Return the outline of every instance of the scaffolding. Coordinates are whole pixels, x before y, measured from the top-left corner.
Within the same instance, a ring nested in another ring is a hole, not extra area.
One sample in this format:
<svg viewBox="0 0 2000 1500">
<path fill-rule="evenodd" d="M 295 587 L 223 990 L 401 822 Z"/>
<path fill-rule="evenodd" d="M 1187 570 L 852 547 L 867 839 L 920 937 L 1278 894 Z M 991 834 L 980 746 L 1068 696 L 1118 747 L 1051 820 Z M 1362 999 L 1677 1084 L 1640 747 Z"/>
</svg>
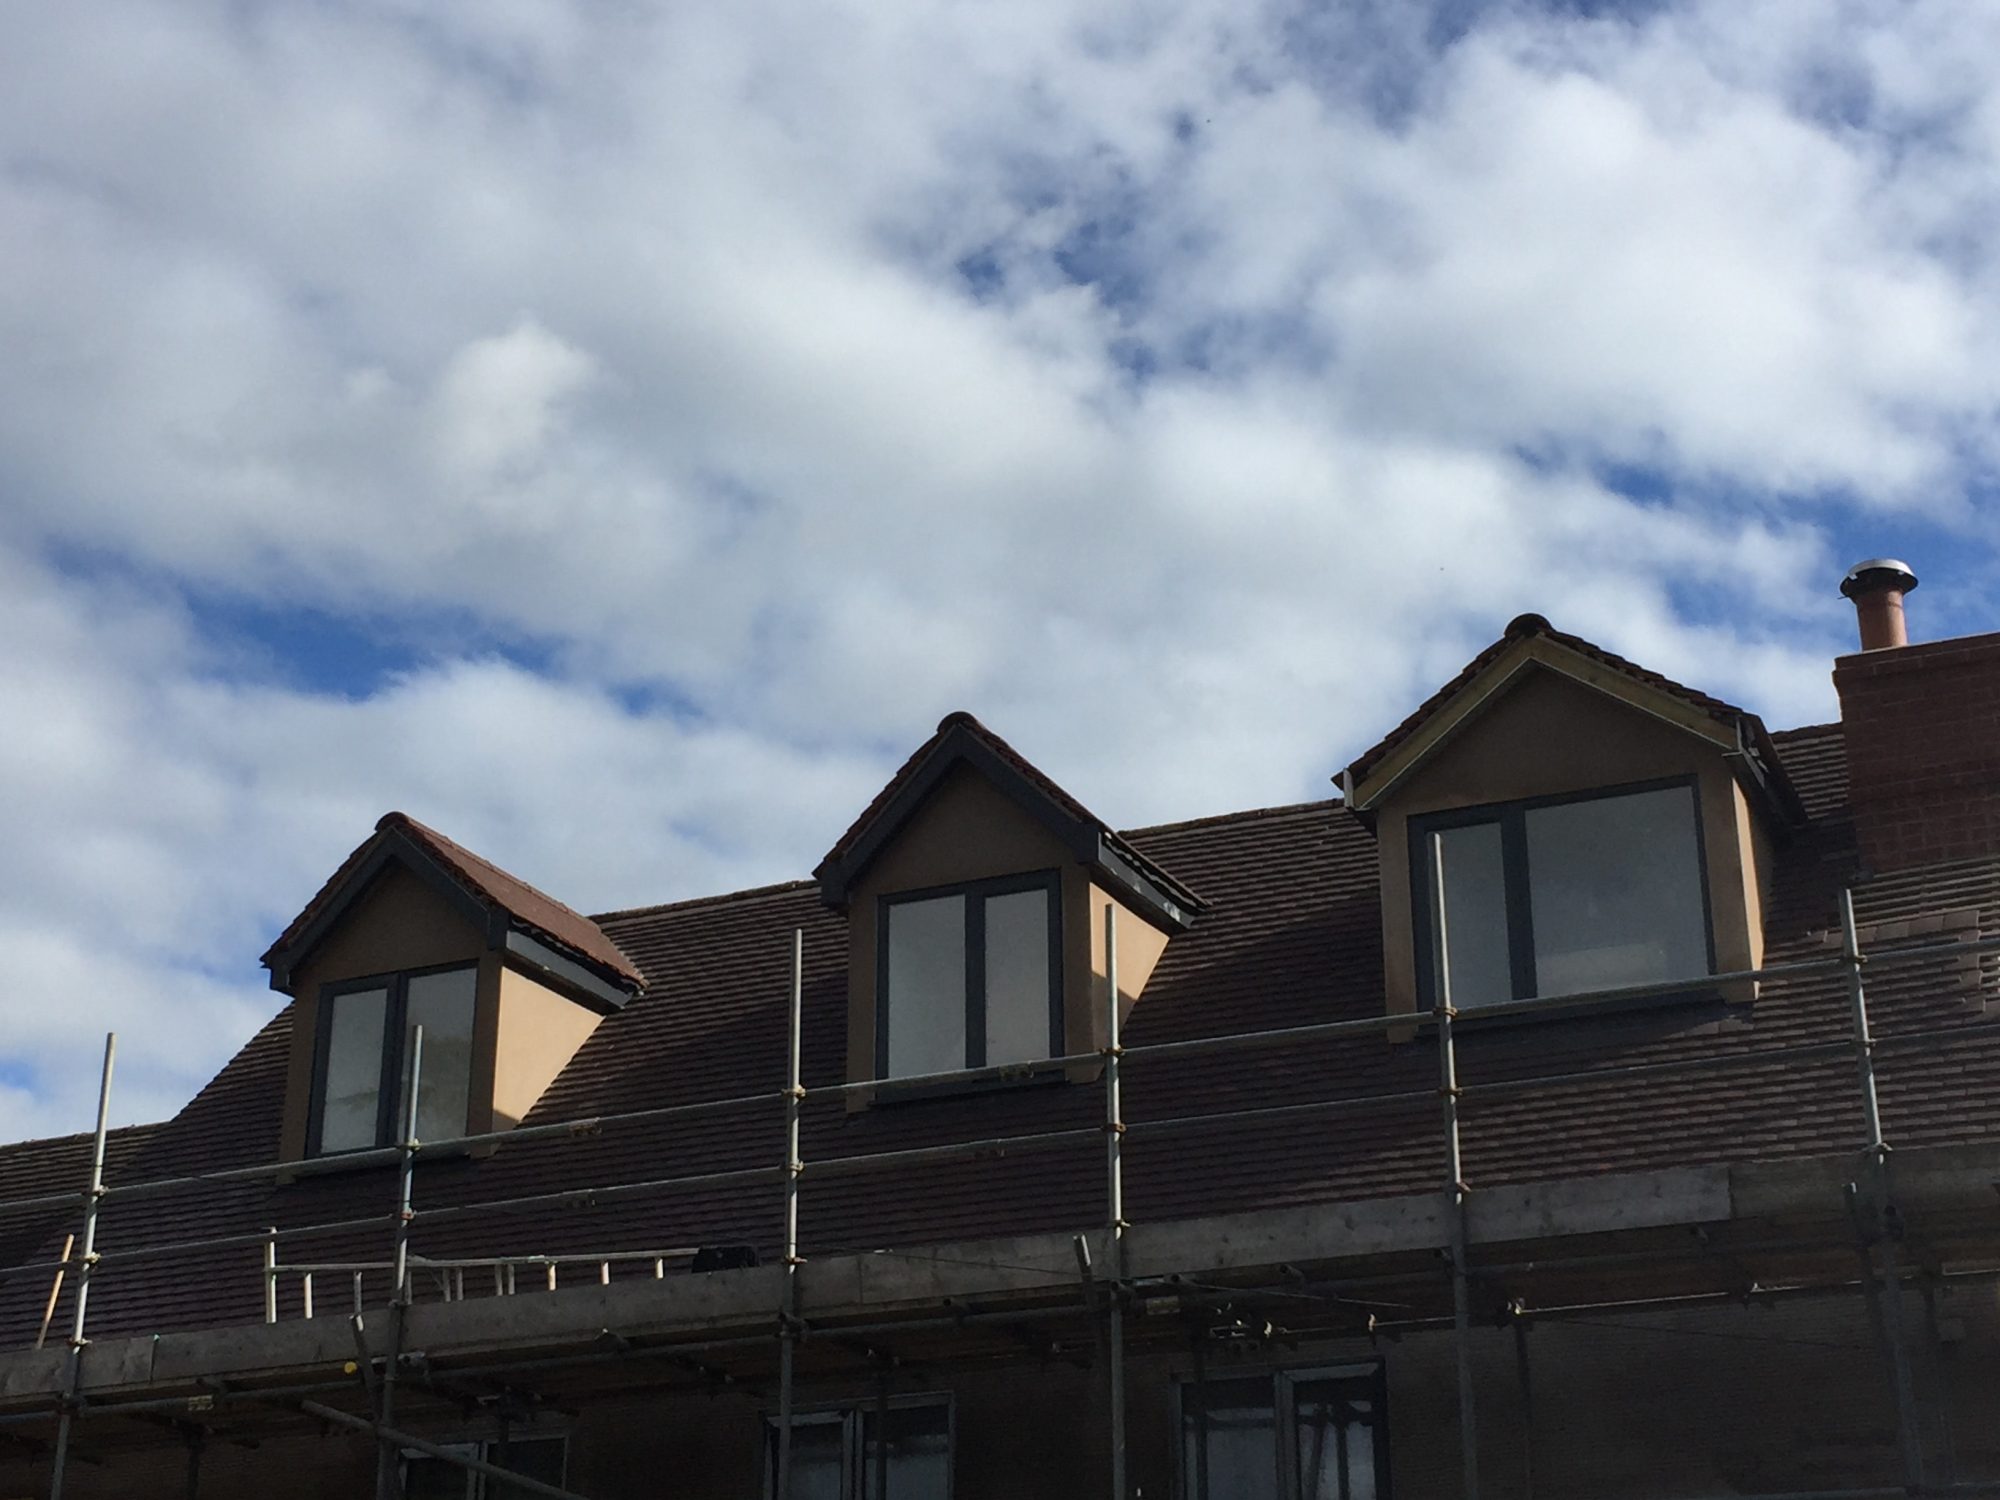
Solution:
<svg viewBox="0 0 2000 1500">
<path fill-rule="evenodd" d="M 324 1403 L 332 1382 L 237 1391 L 215 1381 L 199 1410 L 240 1398 L 286 1409 L 370 1437 L 377 1446 L 376 1500 L 400 1496 L 399 1454 L 412 1451 L 553 1500 L 584 1500 L 401 1428 L 395 1411 L 404 1327 L 419 1272 L 434 1276 L 444 1301 L 464 1299 L 467 1271 L 491 1273 L 494 1296 L 514 1295 L 523 1265 L 542 1271 L 552 1291 L 562 1264 L 592 1266 L 607 1284 L 614 1265 L 638 1263 L 663 1280 L 667 1264 L 694 1255 L 686 1248 L 572 1255 L 426 1259 L 410 1248 L 414 1227 L 529 1206 L 584 1206 L 690 1187 L 778 1186 L 782 1194 L 782 1288 L 770 1332 L 670 1345 L 674 1359 L 775 1340 L 779 1358 L 774 1480 L 776 1500 L 793 1500 L 796 1346 L 813 1330 L 799 1312 L 800 1204 L 804 1179 L 1077 1144 L 1101 1133 L 1104 1146 L 1107 1266 L 1095 1265 L 1086 1233 L 1074 1238 L 1084 1308 L 1098 1324 L 1110 1434 L 1108 1486 L 1111 1500 L 1134 1500 L 1126 1465 L 1126 1315 L 1135 1291 L 1127 1262 L 1122 1153 L 1132 1131 L 1176 1132 L 1247 1120 L 1279 1121 L 1435 1099 L 1440 1111 L 1439 1172 L 1452 1316 L 1369 1321 L 1371 1333 L 1448 1326 L 1454 1334 L 1463 1495 L 1476 1500 L 1481 1479 L 1471 1341 L 1473 1280 L 1506 1264 L 1471 1265 L 1467 1213 L 1475 1191 L 1465 1178 L 1460 1142 L 1460 1102 L 1561 1085 L 1643 1080 L 1745 1064 L 1853 1059 L 1863 1123 L 1861 1180 L 1848 1186 L 1860 1275 L 1758 1290 L 1761 1297 L 1863 1295 L 1875 1328 L 1894 1411 L 1901 1485 L 1767 1496 L 1767 1500 L 1841 1500 L 1950 1493 L 2000 1495 L 2000 1485 L 1933 1484 L 1927 1471 L 1896 1242 L 1897 1212 L 1876 1085 L 1876 1056 L 1885 1044 L 1872 1031 L 1863 970 L 1976 957 L 2000 951 L 2000 938 L 1949 939 L 1863 953 L 1850 888 L 1839 891 L 1839 953 L 1659 984 L 1630 985 L 1456 1009 L 1451 997 L 1441 851 L 1433 850 L 1431 896 L 1437 980 L 1429 1010 L 1131 1046 L 1122 1045 L 1114 907 L 1104 908 L 1106 986 L 1100 1048 L 1046 1059 L 897 1079 L 902 1086 L 952 1085 L 1094 1069 L 1104 1097 L 1104 1124 L 807 1160 L 800 1145 L 803 1106 L 873 1093 L 879 1079 L 805 1086 L 802 1071 L 804 932 L 791 934 L 785 1086 L 776 1090 L 423 1142 L 417 1132 L 423 1033 L 414 1027 L 396 1144 L 326 1159 L 273 1162 L 176 1177 L 106 1184 L 106 1144 L 117 1035 L 106 1040 L 86 1188 L 0 1203 L 17 1212 L 82 1208 L 82 1229 L 57 1260 L 0 1268 L 8 1276 L 42 1272 L 73 1278 L 72 1314 L 60 1388 L 26 1409 L 0 1414 L 0 1428 L 55 1418 L 49 1500 L 63 1500 L 74 1423 L 87 1417 L 184 1418 L 189 1398 L 94 1400 L 83 1396 L 89 1290 L 106 1265 L 227 1248 L 262 1246 L 265 1322 L 278 1321 L 280 1278 L 298 1279 L 304 1316 L 312 1318 L 315 1275 L 352 1275 L 354 1360 L 344 1390 L 359 1380 L 370 1406 L 364 1417 Z M 1457 1023 L 1534 1015 L 1837 973 L 1844 979 L 1850 1033 L 1844 1042 L 1805 1042 L 1468 1084 L 1459 1080 Z M 776 1104 L 783 1114 L 783 1157 L 778 1163 L 419 1209 L 415 1194 L 418 1159 L 519 1142 L 575 1137 L 642 1122 L 681 1121 Z M 1330 1040 L 1428 1033 L 1437 1050 L 1436 1090 L 1396 1091 L 1137 1121 L 1125 1118 L 1121 1073 L 1130 1064 Z M 395 1165 L 397 1201 L 390 1213 L 98 1251 L 96 1228 L 103 1203 L 160 1197 L 208 1186 L 287 1180 L 370 1165 Z M 393 1231 L 388 1262 L 285 1261 L 280 1239 L 386 1225 Z M 1589 1310 L 1696 1305 L 1702 1296 L 1534 1306 L 1510 1301 L 1524 1401 L 1529 1399 L 1526 1322 Z M 952 1308 L 944 1315 L 838 1326 L 848 1341 L 923 1328 L 1026 1322 L 1041 1314 Z M 371 1342 L 360 1277 L 386 1266 L 393 1280 L 382 1348 Z M 596 1352 L 499 1361 L 476 1367 L 482 1374 L 553 1370 L 606 1358 Z M 1894 1045 L 1937 1044 L 1968 1032 L 1965 1024 L 1900 1032 Z M 2000 1280 L 1998 1267 L 1942 1273 L 1945 1280 Z M 1619 1262 L 1617 1253 L 1566 1260 L 1565 1265 Z M 191 1494 L 200 1444 L 190 1441 Z"/>
</svg>

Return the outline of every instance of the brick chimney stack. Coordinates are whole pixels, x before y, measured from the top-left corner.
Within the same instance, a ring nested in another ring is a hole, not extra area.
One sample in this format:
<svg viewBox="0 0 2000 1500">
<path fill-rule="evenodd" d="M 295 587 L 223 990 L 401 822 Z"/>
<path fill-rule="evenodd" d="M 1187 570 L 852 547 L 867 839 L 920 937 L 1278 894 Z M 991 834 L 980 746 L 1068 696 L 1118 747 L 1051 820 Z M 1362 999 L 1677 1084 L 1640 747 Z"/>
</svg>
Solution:
<svg viewBox="0 0 2000 1500">
<path fill-rule="evenodd" d="M 1915 575 L 1901 562 L 1876 558 L 1851 569 L 1840 590 L 1856 603 L 1862 650 L 1836 659 L 1833 676 L 1841 704 L 1853 816 L 1863 865 L 1874 872 L 2000 855 L 2000 633 L 1907 645 L 1902 599 L 1916 584 Z"/>
<path fill-rule="evenodd" d="M 1908 643 L 1903 597 L 1917 586 L 1918 580 L 1905 564 L 1895 559 L 1880 558 L 1863 561 L 1850 570 L 1840 585 L 1842 594 L 1854 602 L 1857 613 L 1861 648 L 1864 652 L 1904 647 Z"/>
</svg>

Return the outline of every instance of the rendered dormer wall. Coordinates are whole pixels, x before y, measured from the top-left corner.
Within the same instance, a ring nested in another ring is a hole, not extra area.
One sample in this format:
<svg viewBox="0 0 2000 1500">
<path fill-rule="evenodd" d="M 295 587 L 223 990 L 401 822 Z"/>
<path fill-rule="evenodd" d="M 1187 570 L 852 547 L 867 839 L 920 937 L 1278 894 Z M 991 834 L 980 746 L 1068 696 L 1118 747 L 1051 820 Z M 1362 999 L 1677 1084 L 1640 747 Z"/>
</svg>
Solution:
<svg viewBox="0 0 2000 1500">
<path fill-rule="evenodd" d="M 302 1159 L 307 1149 L 324 988 L 350 980 L 458 964 L 476 965 L 466 1130 L 471 1133 L 505 1130 L 521 1121 L 599 1023 L 603 1014 L 522 969 L 522 959 L 490 944 L 487 926 L 433 883 L 403 865 L 391 863 L 358 896 L 290 976 L 294 1005 L 281 1140 L 282 1160 Z"/>
<path fill-rule="evenodd" d="M 398 971 L 461 963 L 477 963 L 470 1120 L 471 1131 L 489 1130 L 500 975 L 499 956 L 487 947 L 485 932 L 432 886 L 405 868 L 390 866 L 376 878 L 291 976 L 295 998 L 281 1146 L 282 1160 L 296 1160 L 305 1155 L 321 992 L 327 984 Z"/>
<path fill-rule="evenodd" d="M 601 1013 L 578 1004 L 519 970 L 503 964 L 499 971 L 490 1130 L 506 1130 L 519 1123 L 602 1021 Z"/>
<path fill-rule="evenodd" d="M 848 1077 L 858 1080 L 876 1076 L 878 898 L 882 896 L 1015 874 L 1059 870 L 1065 1052 L 1088 1052 L 1100 1045 L 1104 1004 L 1103 911 L 1107 899 L 1118 906 L 1120 994 L 1126 1008 L 1142 989 L 1166 943 L 1166 936 L 1106 893 L 1047 828 L 977 771 L 962 765 L 947 774 L 848 891 L 849 974 Z"/>
<path fill-rule="evenodd" d="M 1763 957 L 1762 895 L 1770 863 L 1766 837 L 1720 746 L 1545 667 L 1526 670 L 1397 785 L 1377 807 L 1386 988 L 1391 1012 L 1413 1012 L 1419 1002 L 1407 823 L 1419 814 L 1691 775 L 1696 779 L 1716 971 L 1757 968 Z M 1748 989 L 1729 998 L 1749 998 Z"/>
</svg>

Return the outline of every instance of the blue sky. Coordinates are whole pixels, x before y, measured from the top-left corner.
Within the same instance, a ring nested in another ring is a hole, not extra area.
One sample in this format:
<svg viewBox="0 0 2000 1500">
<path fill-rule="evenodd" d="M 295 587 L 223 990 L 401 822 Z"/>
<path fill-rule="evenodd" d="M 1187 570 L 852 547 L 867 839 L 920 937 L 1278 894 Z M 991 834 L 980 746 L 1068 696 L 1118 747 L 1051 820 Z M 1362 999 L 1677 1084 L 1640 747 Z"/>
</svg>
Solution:
<svg viewBox="0 0 2000 1500">
<path fill-rule="evenodd" d="M 1331 774 L 1524 609 L 1788 724 L 1832 716 L 1828 661 L 1853 635 L 1836 580 L 1859 557 L 1901 554 L 1925 580 L 1910 607 L 1919 637 L 1993 629 L 2000 392 L 2000 4 L 1974 0 L 1647 4 L 1154 2 L 594 4 L 533 0 L 115 0 L 15 17 L 0 65 L 0 923 L 14 981 L 0 1001 L 0 1139 L 83 1127 L 103 1031 L 122 1032 L 121 1119 L 171 1111 L 275 1008 L 255 955 L 382 811 L 400 806 L 588 910 L 705 893 L 802 874 L 943 712 L 971 707 L 1112 820 L 1134 824 L 1322 795 Z"/>
</svg>

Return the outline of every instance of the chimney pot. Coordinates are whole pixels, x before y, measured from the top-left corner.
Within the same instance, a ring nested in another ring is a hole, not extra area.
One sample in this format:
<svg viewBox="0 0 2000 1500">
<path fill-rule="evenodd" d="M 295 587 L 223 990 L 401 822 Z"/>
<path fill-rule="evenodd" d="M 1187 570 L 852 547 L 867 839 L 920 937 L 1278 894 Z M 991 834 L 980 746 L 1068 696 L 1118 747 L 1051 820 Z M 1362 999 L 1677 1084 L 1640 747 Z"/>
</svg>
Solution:
<svg viewBox="0 0 2000 1500">
<path fill-rule="evenodd" d="M 1903 597 L 1918 585 L 1918 579 L 1903 561 L 1888 558 L 1874 558 L 1859 563 L 1849 570 L 1840 586 L 1841 593 L 1855 603 L 1861 648 L 1863 652 L 1899 648 L 1908 643 Z"/>
</svg>

